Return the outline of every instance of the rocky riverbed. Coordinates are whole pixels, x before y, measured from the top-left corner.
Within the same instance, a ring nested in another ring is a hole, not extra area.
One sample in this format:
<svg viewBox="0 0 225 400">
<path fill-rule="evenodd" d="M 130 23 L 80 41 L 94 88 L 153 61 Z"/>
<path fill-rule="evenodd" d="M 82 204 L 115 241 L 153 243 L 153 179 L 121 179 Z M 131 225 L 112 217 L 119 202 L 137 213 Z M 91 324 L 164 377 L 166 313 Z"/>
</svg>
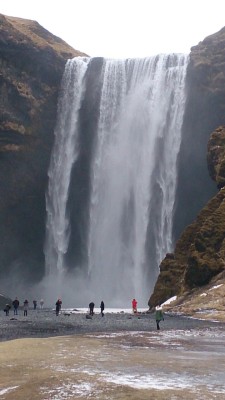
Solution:
<svg viewBox="0 0 225 400">
<path fill-rule="evenodd" d="M 116 312 L 106 312 L 103 318 L 99 312 L 96 312 L 92 318 L 83 310 L 79 310 L 74 311 L 68 310 L 62 310 L 58 317 L 56 316 L 55 311 L 51 309 L 37 310 L 29 310 L 27 318 L 23 316 L 23 311 L 19 310 L 18 316 L 13 316 L 13 311 L 10 311 L 9 316 L 5 316 L 3 311 L 0 312 L 0 341 L 4 341 L 21 338 L 48 337 L 70 335 L 99 332 L 139 331 L 149 332 L 156 330 L 156 325 L 154 315 L 146 312 L 139 313 L 135 315 L 129 312 L 120 311 Z M 197 330 L 212 328 L 215 326 L 219 329 L 224 329 L 224 324 L 210 321 L 205 321 L 197 319 L 187 318 L 167 313 L 165 316 L 165 320 L 161 322 L 161 330 L 184 330 L 199 329 Z"/>
</svg>

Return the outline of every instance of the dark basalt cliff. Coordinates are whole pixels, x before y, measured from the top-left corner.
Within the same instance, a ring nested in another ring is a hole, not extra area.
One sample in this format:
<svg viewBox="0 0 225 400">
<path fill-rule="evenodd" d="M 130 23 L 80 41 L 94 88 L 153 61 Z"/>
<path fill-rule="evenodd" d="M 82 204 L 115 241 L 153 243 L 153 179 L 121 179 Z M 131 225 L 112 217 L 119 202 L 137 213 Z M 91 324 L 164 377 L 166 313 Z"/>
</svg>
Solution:
<svg viewBox="0 0 225 400">
<path fill-rule="evenodd" d="M 225 200 L 225 128 L 221 125 L 225 125 L 225 27 L 217 33 L 210 36 L 191 49 L 190 61 L 187 73 L 187 103 L 183 126 L 184 132 L 181 146 L 178 185 L 178 205 L 175 215 L 175 236 L 177 240 L 174 253 L 167 255 L 160 265 L 160 273 L 153 292 L 149 301 L 150 308 L 174 296 L 191 290 L 196 287 L 206 285 L 216 275 L 225 269 Z M 216 185 L 209 182 L 209 176 L 215 180 L 220 191 L 213 197 L 216 192 Z M 198 214 L 196 220 L 190 225 L 193 216 Z M 178 230 L 187 226 L 183 233 Z"/>
<path fill-rule="evenodd" d="M 45 229 L 45 192 L 47 180 L 47 172 L 53 140 L 57 109 L 57 100 L 62 76 L 67 59 L 84 54 L 75 50 L 40 26 L 37 22 L 0 15 L 0 277 L 7 276 L 10 265 L 10 276 L 16 276 L 17 271 L 22 279 L 38 279 L 43 275 L 44 261 L 43 248 Z"/>
<path fill-rule="evenodd" d="M 189 66 L 187 72 L 187 100 L 186 109 L 184 117 L 182 141 L 181 146 L 179 166 L 177 207 L 175 215 L 174 237 L 177 240 L 185 227 L 193 221 L 198 213 L 212 196 L 216 194 L 216 187 L 214 183 L 210 178 L 207 169 L 207 162 L 206 158 L 207 150 L 207 145 L 210 134 L 220 125 L 225 125 L 225 27 L 218 32 L 208 37 L 191 49 Z"/>
<path fill-rule="evenodd" d="M 210 137 L 208 144 L 208 150 L 207 157 L 210 174 L 215 181 L 220 189 L 217 195 L 212 198 L 199 214 L 194 223 L 187 227 L 177 242 L 174 253 L 167 255 L 160 265 L 160 273 L 152 295 L 149 301 L 150 308 L 162 303 L 173 296 L 182 295 L 196 288 L 206 285 L 218 274 L 225 271 L 225 125 L 215 130 Z"/>
<path fill-rule="evenodd" d="M 209 141 L 208 144 L 208 152 L 207 156 L 209 172 L 212 179 L 215 180 L 219 189 L 224 187 L 225 185 L 225 128 L 222 126 L 215 130 L 211 136 Z"/>
</svg>

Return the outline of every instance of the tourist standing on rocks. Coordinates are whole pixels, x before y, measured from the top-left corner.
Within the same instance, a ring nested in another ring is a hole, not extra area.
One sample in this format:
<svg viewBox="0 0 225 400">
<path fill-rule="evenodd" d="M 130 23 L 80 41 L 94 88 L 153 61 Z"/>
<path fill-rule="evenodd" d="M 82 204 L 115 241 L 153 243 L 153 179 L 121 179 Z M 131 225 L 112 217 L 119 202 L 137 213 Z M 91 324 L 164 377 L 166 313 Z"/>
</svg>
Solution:
<svg viewBox="0 0 225 400">
<path fill-rule="evenodd" d="M 104 303 L 102 300 L 100 306 L 102 318 L 104 315 L 104 307 L 105 309 Z"/>
<path fill-rule="evenodd" d="M 27 299 L 24 301 L 24 308 L 23 306 L 24 312 L 24 316 L 27 316 L 29 303 Z"/>
<path fill-rule="evenodd" d="M 37 300 L 33 300 L 33 305 L 35 311 L 37 307 Z"/>
<path fill-rule="evenodd" d="M 132 307 L 133 313 L 137 313 L 137 300 L 134 298 L 132 301 Z"/>
<path fill-rule="evenodd" d="M 156 320 L 157 330 L 160 330 L 160 328 L 159 324 L 162 319 L 164 322 L 163 310 L 162 312 L 162 307 L 158 306 L 156 306 L 155 318 Z"/>
<path fill-rule="evenodd" d="M 95 306 L 94 302 L 90 302 L 89 304 L 90 314 L 92 317 L 94 314 L 94 306 Z"/>
<path fill-rule="evenodd" d="M 55 305 L 56 305 L 56 316 L 58 316 L 61 309 L 62 302 L 61 299 L 58 299 Z"/>
<path fill-rule="evenodd" d="M 43 309 L 44 301 L 42 298 L 40 301 L 40 308 Z"/>
<path fill-rule="evenodd" d="M 18 315 L 19 301 L 17 297 L 16 297 L 14 301 L 12 302 L 14 309 L 14 315 Z"/>
<path fill-rule="evenodd" d="M 11 307 L 9 304 L 6 304 L 4 311 L 6 316 L 9 316 L 9 311 Z"/>
</svg>

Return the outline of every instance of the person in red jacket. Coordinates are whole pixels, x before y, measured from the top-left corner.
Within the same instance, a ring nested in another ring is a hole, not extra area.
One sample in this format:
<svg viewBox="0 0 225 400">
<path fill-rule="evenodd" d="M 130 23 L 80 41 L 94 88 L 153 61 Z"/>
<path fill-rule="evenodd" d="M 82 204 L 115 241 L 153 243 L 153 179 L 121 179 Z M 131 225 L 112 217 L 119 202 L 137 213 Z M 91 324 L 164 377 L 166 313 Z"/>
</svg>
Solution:
<svg viewBox="0 0 225 400">
<path fill-rule="evenodd" d="M 132 307 L 133 313 L 137 313 L 137 302 L 135 298 L 132 300 Z"/>
</svg>

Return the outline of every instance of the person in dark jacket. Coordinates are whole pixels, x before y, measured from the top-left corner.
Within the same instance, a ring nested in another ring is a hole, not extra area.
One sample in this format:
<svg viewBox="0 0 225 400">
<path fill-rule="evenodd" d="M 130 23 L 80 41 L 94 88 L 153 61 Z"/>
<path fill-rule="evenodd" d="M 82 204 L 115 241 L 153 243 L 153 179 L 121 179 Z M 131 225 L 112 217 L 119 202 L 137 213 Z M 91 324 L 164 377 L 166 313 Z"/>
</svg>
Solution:
<svg viewBox="0 0 225 400">
<path fill-rule="evenodd" d="M 93 316 L 94 314 L 94 306 L 95 306 L 94 302 L 90 302 L 89 305 L 90 315 Z"/>
<path fill-rule="evenodd" d="M 11 307 L 8 303 L 7 305 L 6 303 L 4 311 L 6 316 L 9 316 L 9 311 Z"/>
<path fill-rule="evenodd" d="M 61 309 L 62 302 L 61 299 L 58 299 L 55 305 L 56 305 L 56 316 L 58 316 Z"/>
<path fill-rule="evenodd" d="M 17 297 L 16 297 L 14 301 L 12 302 L 14 309 L 14 315 L 18 315 L 19 301 Z"/>
<path fill-rule="evenodd" d="M 104 315 L 104 307 L 105 309 L 104 303 L 102 300 L 100 306 L 102 318 Z"/>
<path fill-rule="evenodd" d="M 35 311 L 37 308 L 37 300 L 33 300 L 33 305 Z"/>
<path fill-rule="evenodd" d="M 24 307 L 23 305 L 24 312 L 24 316 L 27 316 L 29 304 L 28 300 L 26 299 L 24 302 Z"/>
</svg>

